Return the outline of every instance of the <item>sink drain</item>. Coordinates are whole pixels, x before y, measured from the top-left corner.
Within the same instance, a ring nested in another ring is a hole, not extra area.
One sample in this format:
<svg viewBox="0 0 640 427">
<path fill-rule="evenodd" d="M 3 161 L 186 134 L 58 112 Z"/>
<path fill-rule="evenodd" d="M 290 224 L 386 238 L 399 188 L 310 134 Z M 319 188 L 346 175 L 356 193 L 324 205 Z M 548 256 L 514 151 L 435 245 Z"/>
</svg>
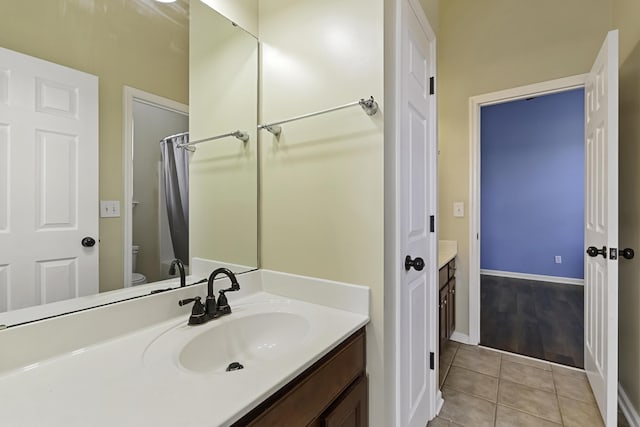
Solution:
<svg viewBox="0 0 640 427">
<path fill-rule="evenodd" d="M 226 369 L 227 372 L 239 370 L 244 368 L 244 367 L 241 363 L 237 362 L 231 362 Z"/>
</svg>

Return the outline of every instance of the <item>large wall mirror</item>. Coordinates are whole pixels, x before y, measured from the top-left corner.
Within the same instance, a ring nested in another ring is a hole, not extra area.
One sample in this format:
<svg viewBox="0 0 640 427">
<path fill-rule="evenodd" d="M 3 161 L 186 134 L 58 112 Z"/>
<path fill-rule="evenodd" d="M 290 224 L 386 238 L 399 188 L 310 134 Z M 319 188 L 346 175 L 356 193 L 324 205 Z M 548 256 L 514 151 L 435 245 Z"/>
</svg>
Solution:
<svg viewBox="0 0 640 427">
<path fill-rule="evenodd" d="M 258 44 L 252 16 L 257 17 L 257 0 L 178 0 L 170 4 L 151 0 L 112 1 L 108 0 L 25 0 L 0 4 L 0 232 L 0 325 L 10 325 L 148 293 L 152 282 L 166 279 L 172 259 L 179 258 L 188 266 L 195 257 L 241 272 L 258 268 L 258 147 L 257 142 Z M 93 137 L 96 147 L 86 150 L 84 142 Z M 44 235 L 50 239 L 43 244 L 38 239 Z"/>
</svg>

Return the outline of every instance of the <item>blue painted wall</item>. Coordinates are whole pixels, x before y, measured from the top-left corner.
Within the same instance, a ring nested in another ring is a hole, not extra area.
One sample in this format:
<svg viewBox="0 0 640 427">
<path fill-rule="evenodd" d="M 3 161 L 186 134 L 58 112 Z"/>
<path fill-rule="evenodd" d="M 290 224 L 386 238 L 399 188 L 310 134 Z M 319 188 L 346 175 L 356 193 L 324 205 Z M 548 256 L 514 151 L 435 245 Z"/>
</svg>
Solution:
<svg viewBox="0 0 640 427">
<path fill-rule="evenodd" d="M 481 114 L 481 268 L 485 269 L 583 279 L 584 157 L 584 90 L 580 89 L 530 99 L 483 107 Z M 554 264 L 555 255 L 562 256 L 562 264 Z"/>
</svg>

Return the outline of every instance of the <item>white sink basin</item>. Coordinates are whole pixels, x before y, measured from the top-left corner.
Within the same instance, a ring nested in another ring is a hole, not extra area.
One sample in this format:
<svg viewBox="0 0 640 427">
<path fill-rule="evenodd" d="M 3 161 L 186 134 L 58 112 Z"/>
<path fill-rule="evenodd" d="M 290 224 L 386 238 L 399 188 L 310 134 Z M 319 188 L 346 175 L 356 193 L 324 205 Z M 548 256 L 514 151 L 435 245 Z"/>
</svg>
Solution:
<svg viewBox="0 0 640 427">
<path fill-rule="evenodd" d="M 249 369 L 265 361 L 275 360 L 288 352 L 304 339 L 309 330 L 309 322 L 303 317 L 297 314 L 281 312 L 260 313 L 234 318 L 232 314 L 224 318 L 211 321 L 205 326 L 196 326 L 192 328 L 202 327 L 205 329 L 189 340 L 179 353 L 178 362 L 184 369 L 199 373 L 226 372 L 228 366 L 234 362 L 240 363 L 244 368 Z"/>
<path fill-rule="evenodd" d="M 322 316 L 309 306 L 284 300 L 271 298 L 252 301 L 234 306 L 232 313 L 201 325 L 187 326 L 188 315 L 184 316 L 178 324 L 173 324 L 144 348 L 143 363 L 148 367 L 164 367 L 170 371 L 179 372 L 190 375 L 228 375 L 233 372 L 227 370 L 230 364 L 236 362 L 243 366 L 236 374 L 243 372 L 255 374 L 256 369 L 271 370 L 274 364 L 280 364 L 291 358 L 295 359 L 298 355 L 314 343 L 323 321 Z"/>
</svg>

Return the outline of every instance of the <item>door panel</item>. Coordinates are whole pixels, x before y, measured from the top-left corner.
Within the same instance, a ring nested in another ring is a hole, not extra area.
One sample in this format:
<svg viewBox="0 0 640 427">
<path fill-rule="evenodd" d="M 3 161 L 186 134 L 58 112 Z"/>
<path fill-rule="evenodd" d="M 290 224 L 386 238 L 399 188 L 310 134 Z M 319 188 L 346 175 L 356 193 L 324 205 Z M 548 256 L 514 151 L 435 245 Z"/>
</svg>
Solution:
<svg viewBox="0 0 640 427">
<path fill-rule="evenodd" d="M 430 347 L 430 338 L 435 343 L 436 325 L 429 325 L 429 316 L 437 307 L 435 291 L 436 273 L 434 267 L 436 254 L 430 252 L 430 241 L 436 237 L 429 229 L 429 215 L 436 211 L 431 201 L 435 196 L 430 193 L 430 165 L 435 163 L 435 142 L 431 141 L 432 124 L 431 120 L 432 100 L 429 91 L 429 76 L 432 69 L 430 45 L 420 22 L 410 6 L 404 10 L 407 30 L 403 38 L 402 77 L 401 131 L 398 172 L 400 176 L 400 231 L 402 262 L 407 255 L 413 259 L 422 258 L 427 265 L 419 271 L 414 268 L 405 270 L 403 265 L 400 295 L 400 343 L 401 347 L 400 374 L 400 425 L 423 427 L 428 420 L 430 400 L 434 396 L 429 388 L 431 371 L 429 365 L 430 352 L 436 350 Z"/>
<path fill-rule="evenodd" d="M 618 267 L 616 257 L 610 256 L 610 249 L 618 248 L 618 31 L 612 31 L 608 35 L 588 77 L 585 86 L 585 180 L 586 184 L 585 201 L 585 242 L 587 247 L 606 248 L 605 254 L 593 257 L 585 255 L 585 370 L 606 426 L 613 427 L 617 422 L 618 294 Z"/>
<path fill-rule="evenodd" d="M 98 247 L 86 248 L 81 246 L 82 237 L 89 236 L 98 241 L 98 81 L 95 76 L 5 49 L 0 49 L 0 312 L 97 293 L 98 289 Z"/>
</svg>

